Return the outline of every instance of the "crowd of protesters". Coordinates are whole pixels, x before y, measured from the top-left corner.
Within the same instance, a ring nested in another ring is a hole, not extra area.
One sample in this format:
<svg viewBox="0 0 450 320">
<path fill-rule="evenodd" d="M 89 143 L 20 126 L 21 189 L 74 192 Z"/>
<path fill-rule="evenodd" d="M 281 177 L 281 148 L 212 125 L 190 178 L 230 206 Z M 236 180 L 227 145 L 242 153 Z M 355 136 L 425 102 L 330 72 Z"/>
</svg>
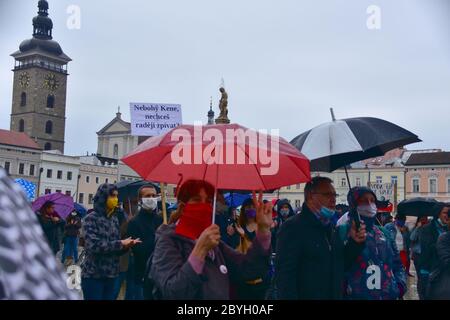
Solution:
<svg viewBox="0 0 450 320">
<path fill-rule="evenodd" d="M 54 254 L 61 252 L 60 261 L 64 264 L 70 257 L 75 264 L 81 263 L 81 285 L 83 298 L 87 300 L 115 300 L 124 286 L 124 298 L 128 300 L 159 299 L 240 299 L 250 300 L 277 299 L 400 300 L 406 294 L 411 262 L 416 270 L 419 299 L 450 299 L 450 262 L 449 205 L 437 202 L 430 215 L 434 218 L 418 217 L 413 227 L 408 226 L 406 216 L 398 214 L 393 220 L 377 211 L 379 202 L 375 193 L 367 187 L 353 187 L 347 195 L 348 207 L 336 206 L 336 192 L 330 178 L 316 177 L 305 185 L 305 202 L 300 209 L 294 209 L 286 198 L 271 202 L 263 199 L 261 193 L 247 198 L 239 208 L 228 207 L 222 193 L 218 191 L 215 214 L 213 223 L 213 201 L 216 190 L 207 181 L 187 180 L 178 189 L 176 206 L 170 215 L 169 223 L 164 225 L 160 207 L 160 189 L 149 182 L 137 191 L 138 207 L 134 215 L 126 214 L 119 204 L 116 185 L 104 184 L 99 187 L 94 199 L 94 208 L 82 219 L 75 211 L 64 220 L 59 217 L 52 202 L 46 202 L 36 214 L 36 222 L 40 224 L 49 249 Z M 79 262 L 78 246 L 83 246 L 83 259 Z"/>
</svg>

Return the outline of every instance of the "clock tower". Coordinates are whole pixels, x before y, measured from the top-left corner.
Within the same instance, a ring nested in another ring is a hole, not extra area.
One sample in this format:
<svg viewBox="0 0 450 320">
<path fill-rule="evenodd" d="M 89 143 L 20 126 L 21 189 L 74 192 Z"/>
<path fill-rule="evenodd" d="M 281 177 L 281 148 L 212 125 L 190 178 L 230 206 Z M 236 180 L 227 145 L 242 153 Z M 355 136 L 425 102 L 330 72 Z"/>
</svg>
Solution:
<svg viewBox="0 0 450 320">
<path fill-rule="evenodd" d="M 71 60 L 62 50 L 58 42 L 52 40 L 52 33 L 53 25 L 52 21 L 48 16 L 48 1 L 40 0 L 38 4 L 38 14 L 33 20 L 33 37 L 21 43 L 19 49 L 11 55 L 15 60 L 14 70 L 13 93 L 10 130 L 27 133 L 32 139 L 36 140 L 39 146 L 45 150 L 58 150 L 64 153 L 67 79 L 67 65 Z"/>
</svg>

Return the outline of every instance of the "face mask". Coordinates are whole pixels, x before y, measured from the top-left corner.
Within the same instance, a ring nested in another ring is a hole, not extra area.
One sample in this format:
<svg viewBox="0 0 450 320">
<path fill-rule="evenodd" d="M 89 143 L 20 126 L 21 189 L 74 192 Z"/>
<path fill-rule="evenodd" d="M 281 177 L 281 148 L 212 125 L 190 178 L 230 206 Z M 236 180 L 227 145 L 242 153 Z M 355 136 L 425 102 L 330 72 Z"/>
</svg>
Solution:
<svg viewBox="0 0 450 320">
<path fill-rule="evenodd" d="M 213 208 L 211 204 L 207 203 L 198 203 L 194 204 L 186 204 L 183 210 L 182 214 L 175 229 L 176 234 L 181 235 L 193 240 L 196 240 L 206 228 L 210 226 L 212 222 L 212 216 Z"/>
<path fill-rule="evenodd" d="M 322 217 L 328 220 L 332 218 L 335 213 L 335 211 L 330 209 L 326 207 L 322 207 L 319 213 Z"/>
<path fill-rule="evenodd" d="M 106 210 L 109 216 L 110 215 L 114 212 L 115 209 L 118 205 L 118 199 L 117 197 L 109 196 L 106 203 Z"/>
<path fill-rule="evenodd" d="M 248 209 L 245 211 L 247 218 L 256 218 L 256 210 L 254 209 Z"/>
<path fill-rule="evenodd" d="M 157 207 L 157 198 L 142 198 L 141 201 L 141 206 L 144 210 L 151 211 L 155 210 Z"/>
<path fill-rule="evenodd" d="M 77 216 L 77 213 L 76 212 L 72 212 L 71 214 L 73 217 Z"/>
<path fill-rule="evenodd" d="M 357 209 L 358 214 L 365 217 L 371 218 L 375 217 L 377 213 L 377 209 L 376 204 L 372 203 L 373 204 L 367 205 L 368 204 L 358 206 Z"/>
<path fill-rule="evenodd" d="M 281 208 L 280 213 L 282 217 L 287 217 L 289 214 L 289 209 L 282 209 Z"/>
</svg>

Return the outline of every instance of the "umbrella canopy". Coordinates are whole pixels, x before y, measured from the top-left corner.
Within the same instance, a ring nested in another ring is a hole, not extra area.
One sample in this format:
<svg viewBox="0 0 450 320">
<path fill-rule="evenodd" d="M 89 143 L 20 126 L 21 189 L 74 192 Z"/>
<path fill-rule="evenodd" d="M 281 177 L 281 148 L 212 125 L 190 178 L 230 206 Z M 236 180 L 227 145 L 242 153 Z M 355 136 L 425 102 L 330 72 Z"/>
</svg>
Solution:
<svg viewBox="0 0 450 320">
<path fill-rule="evenodd" d="M 204 126 L 183 125 L 171 130 L 165 134 L 148 139 L 121 160 L 146 180 L 177 184 L 189 179 L 195 179 L 207 181 L 218 189 L 233 190 L 265 190 L 276 189 L 283 186 L 305 182 L 310 180 L 309 160 L 285 140 L 281 138 L 267 135 L 254 130 L 250 130 L 237 124 L 221 124 Z M 270 152 L 270 159 L 277 161 L 278 167 L 276 174 L 263 174 L 269 166 L 261 156 L 263 152 Z M 173 161 L 174 154 L 179 156 L 187 161 Z M 279 144 L 278 150 L 273 147 L 278 140 Z M 245 136 L 250 136 L 255 139 L 246 139 Z M 209 134 L 209 139 L 204 137 Z"/>
<path fill-rule="evenodd" d="M 318 126 L 301 134 L 292 140 L 291 143 L 293 145 L 311 160 L 311 170 L 316 171 L 331 172 L 337 169 L 358 161 L 384 155 L 387 151 L 417 142 L 421 142 L 418 136 L 390 122 L 381 119 L 368 117 L 359 117 L 332 121 Z"/>
<path fill-rule="evenodd" d="M 424 216 L 433 216 L 434 210 L 435 205 L 439 203 L 438 201 L 432 198 L 416 197 L 418 198 L 413 198 L 404 200 L 399 203 L 397 209 L 397 214 L 403 214 L 409 216 L 417 216 L 415 217 Z"/>
<path fill-rule="evenodd" d="M 225 193 L 224 196 L 226 203 L 228 207 L 232 207 L 236 208 L 242 205 L 242 204 L 246 199 L 251 198 L 251 194 L 247 193 L 246 194 L 240 193 Z"/>
<path fill-rule="evenodd" d="M 62 219 L 66 219 L 69 214 L 74 210 L 74 206 L 73 197 L 65 195 L 61 193 L 53 193 L 42 196 L 35 200 L 32 204 L 32 208 L 35 212 L 40 210 L 45 203 L 49 201 L 53 202 L 55 206 L 55 211 Z"/>
<path fill-rule="evenodd" d="M 36 186 L 33 182 L 20 178 L 13 180 L 18 184 L 19 184 L 24 191 L 28 200 L 29 201 L 33 201 L 35 198 Z"/>
<path fill-rule="evenodd" d="M 128 198 L 137 198 L 138 196 L 138 191 L 142 186 L 147 185 L 153 185 L 158 193 L 160 193 L 160 189 L 158 185 L 154 183 L 147 181 L 143 180 L 135 181 L 124 180 L 117 183 L 116 182 L 116 186 L 118 190 L 119 195 L 118 197 L 120 202 L 124 202 Z"/>
<path fill-rule="evenodd" d="M 79 214 L 80 214 L 81 217 L 84 217 L 87 213 L 87 209 L 82 205 L 78 203 L 74 203 L 74 210 Z"/>
</svg>

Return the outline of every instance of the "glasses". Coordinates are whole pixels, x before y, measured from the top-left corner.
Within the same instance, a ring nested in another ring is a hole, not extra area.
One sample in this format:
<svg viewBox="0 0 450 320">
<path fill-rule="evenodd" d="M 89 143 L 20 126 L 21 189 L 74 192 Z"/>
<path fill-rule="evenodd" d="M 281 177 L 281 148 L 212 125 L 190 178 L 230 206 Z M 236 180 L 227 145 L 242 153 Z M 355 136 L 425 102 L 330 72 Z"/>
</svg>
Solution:
<svg viewBox="0 0 450 320">
<path fill-rule="evenodd" d="M 332 198 L 332 197 L 336 198 L 340 195 L 339 194 L 330 192 L 327 193 L 313 192 L 313 194 L 319 194 L 324 196 L 328 198 Z"/>
</svg>

